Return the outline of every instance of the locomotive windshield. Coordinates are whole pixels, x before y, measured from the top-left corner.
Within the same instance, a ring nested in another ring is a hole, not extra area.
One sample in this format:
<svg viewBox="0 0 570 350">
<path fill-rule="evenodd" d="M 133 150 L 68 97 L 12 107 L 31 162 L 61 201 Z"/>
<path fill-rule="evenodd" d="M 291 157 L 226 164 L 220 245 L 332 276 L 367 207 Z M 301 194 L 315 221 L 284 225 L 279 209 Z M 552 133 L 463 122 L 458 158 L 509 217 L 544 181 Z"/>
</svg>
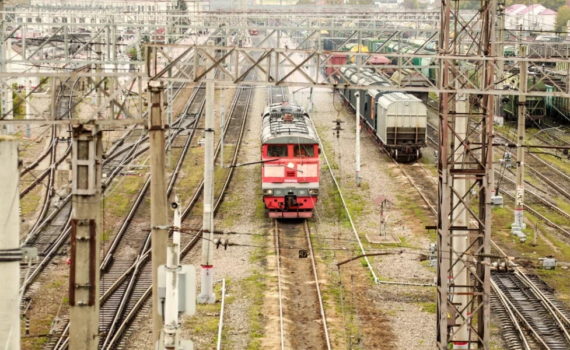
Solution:
<svg viewBox="0 0 570 350">
<path fill-rule="evenodd" d="M 272 157 L 287 157 L 287 145 L 268 145 L 267 156 Z"/>
<path fill-rule="evenodd" d="M 297 157 L 314 157 L 314 146 L 312 145 L 297 145 L 295 146 L 294 147 L 294 156 Z"/>
</svg>

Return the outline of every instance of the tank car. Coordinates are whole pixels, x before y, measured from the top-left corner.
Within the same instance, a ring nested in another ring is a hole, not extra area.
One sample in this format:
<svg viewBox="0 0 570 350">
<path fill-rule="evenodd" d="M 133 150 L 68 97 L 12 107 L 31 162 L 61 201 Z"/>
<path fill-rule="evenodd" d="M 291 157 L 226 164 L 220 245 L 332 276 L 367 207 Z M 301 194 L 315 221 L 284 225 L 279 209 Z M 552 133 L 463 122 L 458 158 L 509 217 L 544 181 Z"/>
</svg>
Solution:
<svg viewBox="0 0 570 350">
<path fill-rule="evenodd" d="M 269 217 L 276 218 L 311 218 L 319 193 L 319 145 L 315 130 L 309 116 L 302 107 L 285 102 L 267 106 L 262 115 L 263 120 L 261 157 L 262 161 L 262 180 L 263 200 Z"/>
<path fill-rule="evenodd" d="M 344 98 L 355 111 L 357 102 L 356 91 L 360 93 L 360 119 L 381 145 L 386 148 L 392 158 L 398 161 L 415 161 L 422 157 L 421 148 L 426 147 L 427 108 L 421 100 L 410 94 L 399 92 L 393 92 L 385 89 L 393 86 L 390 81 L 377 73 L 366 69 L 359 71 L 353 66 L 347 65 L 341 68 L 341 79 L 344 83 L 370 87 L 362 90 L 345 89 L 341 92 Z M 380 91 L 377 87 L 384 87 Z"/>
</svg>

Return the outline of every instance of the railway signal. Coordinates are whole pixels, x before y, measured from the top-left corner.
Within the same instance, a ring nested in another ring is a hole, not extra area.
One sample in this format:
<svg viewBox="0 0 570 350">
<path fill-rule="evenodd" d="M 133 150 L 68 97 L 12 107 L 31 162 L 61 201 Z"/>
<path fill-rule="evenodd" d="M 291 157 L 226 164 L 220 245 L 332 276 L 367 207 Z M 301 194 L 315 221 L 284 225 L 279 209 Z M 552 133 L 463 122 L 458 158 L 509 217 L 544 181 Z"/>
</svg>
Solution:
<svg viewBox="0 0 570 350">
<path fill-rule="evenodd" d="M 181 208 L 178 196 L 175 196 L 175 202 L 171 203 L 171 207 L 174 211 L 174 230 L 172 236 L 172 242 L 168 243 L 166 264 L 159 267 L 158 278 L 158 294 L 155 298 L 156 303 L 161 306 L 158 312 L 163 316 L 164 326 L 161 333 L 161 339 L 157 346 L 158 350 L 193 350 L 193 341 L 180 339 L 180 332 L 179 315 L 194 315 L 196 310 L 196 271 L 194 266 L 190 265 L 180 265 L 180 244 Z"/>
</svg>

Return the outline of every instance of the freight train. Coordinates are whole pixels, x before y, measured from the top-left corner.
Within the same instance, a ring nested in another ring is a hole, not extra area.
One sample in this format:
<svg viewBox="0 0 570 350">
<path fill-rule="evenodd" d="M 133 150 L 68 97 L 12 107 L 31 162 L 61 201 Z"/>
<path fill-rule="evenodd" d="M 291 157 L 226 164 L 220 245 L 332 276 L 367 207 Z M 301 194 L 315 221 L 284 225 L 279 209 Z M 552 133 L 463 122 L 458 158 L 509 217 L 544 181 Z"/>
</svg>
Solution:
<svg viewBox="0 0 570 350">
<path fill-rule="evenodd" d="M 360 119 L 375 138 L 388 152 L 396 161 L 415 161 L 422 157 L 421 148 L 426 147 L 427 107 L 420 99 L 408 93 L 377 90 L 375 86 L 389 87 L 393 85 L 390 81 L 372 70 L 365 68 L 360 71 L 353 65 L 345 65 L 341 70 L 341 83 L 355 85 L 367 86 L 370 88 L 362 90 L 346 89 L 341 90 L 341 94 L 355 111 L 357 100 L 356 93 L 360 93 Z"/>
<path fill-rule="evenodd" d="M 263 120 L 262 137 L 262 182 L 263 200 L 269 217 L 276 218 L 311 218 L 319 193 L 319 144 L 317 135 L 309 115 L 302 107 L 285 102 L 268 105 L 262 115 Z"/>
</svg>

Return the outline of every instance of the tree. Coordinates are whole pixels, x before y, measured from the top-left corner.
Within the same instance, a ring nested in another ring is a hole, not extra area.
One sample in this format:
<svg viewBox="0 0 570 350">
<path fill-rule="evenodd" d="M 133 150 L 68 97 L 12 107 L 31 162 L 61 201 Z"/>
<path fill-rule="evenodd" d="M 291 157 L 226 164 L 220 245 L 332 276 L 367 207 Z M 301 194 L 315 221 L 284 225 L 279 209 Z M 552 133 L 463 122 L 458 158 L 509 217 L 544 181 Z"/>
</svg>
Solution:
<svg viewBox="0 0 570 350">
<path fill-rule="evenodd" d="M 566 5 L 559 7 L 558 10 L 556 17 L 555 28 L 556 31 L 566 31 L 567 27 L 567 24 L 570 19 L 570 7 Z"/>
<path fill-rule="evenodd" d="M 348 3 L 346 4 L 353 5 L 372 5 L 373 3 L 373 1 L 371 0 L 348 0 Z"/>
<path fill-rule="evenodd" d="M 565 5 L 566 4 L 566 0 L 541 0 L 539 1 L 537 0 L 532 2 L 537 3 L 538 3 L 542 5 L 547 8 L 552 9 L 557 9 L 560 7 Z"/>
<path fill-rule="evenodd" d="M 481 8 L 481 1 L 477 0 L 471 0 L 467 1 L 459 1 L 459 8 L 463 10 L 477 10 Z"/>
<path fill-rule="evenodd" d="M 417 0 L 403 0 L 403 4 L 402 4 L 404 8 L 409 9 L 418 9 L 419 7 L 419 1 Z"/>
</svg>

